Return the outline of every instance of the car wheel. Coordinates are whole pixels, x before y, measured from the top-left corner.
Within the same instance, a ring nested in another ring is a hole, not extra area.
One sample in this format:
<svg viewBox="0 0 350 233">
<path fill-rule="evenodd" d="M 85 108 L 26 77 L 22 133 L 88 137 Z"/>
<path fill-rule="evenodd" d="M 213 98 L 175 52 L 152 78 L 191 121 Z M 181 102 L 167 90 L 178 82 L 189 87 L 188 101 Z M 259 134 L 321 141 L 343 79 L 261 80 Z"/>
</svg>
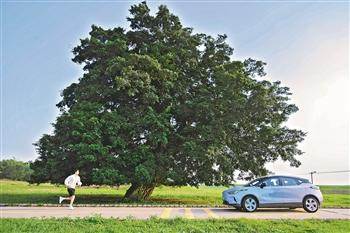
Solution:
<svg viewBox="0 0 350 233">
<path fill-rule="evenodd" d="M 313 213 L 317 211 L 319 207 L 319 205 L 318 201 L 315 197 L 311 196 L 307 196 L 309 197 L 304 198 L 303 205 L 304 210 L 310 213 Z"/>
<path fill-rule="evenodd" d="M 242 202 L 242 207 L 244 211 L 249 212 L 253 212 L 257 209 L 258 203 L 257 199 L 254 197 L 252 196 L 248 196 L 244 198 Z"/>
</svg>

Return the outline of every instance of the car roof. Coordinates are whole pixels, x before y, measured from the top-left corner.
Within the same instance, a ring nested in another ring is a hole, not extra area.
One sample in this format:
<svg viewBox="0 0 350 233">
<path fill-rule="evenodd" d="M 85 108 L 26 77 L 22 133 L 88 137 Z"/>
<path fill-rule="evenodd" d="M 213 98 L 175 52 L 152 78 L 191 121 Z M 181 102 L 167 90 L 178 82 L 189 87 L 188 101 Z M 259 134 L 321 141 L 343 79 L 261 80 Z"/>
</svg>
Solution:
<svg viewBox="0 0 350 233">
<path fill-rule="evenodd" d="M 258 179 L 268 178 L 272 178 L 277 177 L 275 178 L 280 177 L 284 177 L 298 179 L 304 179 L 304 180 L 307 178 L 295 177 L 297 176 L 283 175 L 268 175 L 270 176 L 265 176 L 257 178 Z"/>
</svg>

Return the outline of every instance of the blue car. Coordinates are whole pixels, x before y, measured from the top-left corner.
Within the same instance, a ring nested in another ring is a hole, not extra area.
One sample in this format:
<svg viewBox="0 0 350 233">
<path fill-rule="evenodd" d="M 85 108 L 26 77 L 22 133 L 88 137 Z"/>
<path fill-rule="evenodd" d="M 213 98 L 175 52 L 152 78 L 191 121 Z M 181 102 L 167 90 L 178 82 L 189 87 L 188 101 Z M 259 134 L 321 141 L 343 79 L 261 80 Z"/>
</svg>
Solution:
<svg viewBox="0 0 350 233">
<path fill-rule="evenodd" d="M 323 201 L 323 197 L 319 187 L 314 185 L 308 180 L 303 178 L 288 176 L 270 176 L 266 177 L 263 177 L 256 179 L 245 185 L 232 188 L 224 191 L 222 194 L 223 203 L 227 205 L 232 206 L 247 212 L 254 212 L 258 207 L 265 208 L 297 208 L 302 207 L 306 211 L 312 213 L 317 212 Z"/>
</svg>

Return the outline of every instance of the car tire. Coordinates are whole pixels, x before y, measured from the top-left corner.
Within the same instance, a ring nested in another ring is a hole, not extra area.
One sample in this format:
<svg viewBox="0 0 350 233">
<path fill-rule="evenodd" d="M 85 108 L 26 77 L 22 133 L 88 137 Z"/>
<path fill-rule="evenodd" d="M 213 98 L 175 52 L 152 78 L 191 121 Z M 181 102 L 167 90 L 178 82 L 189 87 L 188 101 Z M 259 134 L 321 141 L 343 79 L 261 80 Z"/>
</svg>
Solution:
<svg viewBox="0 0 350 233">
<path fill-rule="evenodd" d="M 253 212 L 257 209 L 258 205 L 258 203 L 257 199 L 253 196 L 248 196 L 244 197 L 244 198 L 242 202 L 242 206 L 241 204 L 243 210 L 246 212 Z"/>
<path fill-rule="evenodd" d="M 308 196 L 304 198 L 303 202 L 303 206 L 304 210 L 310 213 L 313 213 L 317 211 L 319 207 L 319 203 L 317 199 L 313 196 Z"/>
</svg>

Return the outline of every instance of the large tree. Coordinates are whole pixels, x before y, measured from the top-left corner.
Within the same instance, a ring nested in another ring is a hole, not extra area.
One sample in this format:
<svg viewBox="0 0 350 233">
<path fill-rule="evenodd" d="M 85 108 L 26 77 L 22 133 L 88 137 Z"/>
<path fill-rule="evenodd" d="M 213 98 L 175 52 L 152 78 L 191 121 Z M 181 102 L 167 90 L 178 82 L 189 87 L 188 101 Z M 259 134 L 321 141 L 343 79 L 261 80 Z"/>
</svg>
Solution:
<svg viewBox="0 0 350 233">
<path fill-rule="evenodd" d="M 184 27 L 177 16 L 170 13 L 167 7 L 162 5 L 154 16 L 150 14 L 150 8 L 143 2 L 130 8 L 131 16 L 127 19 L 130 23 L 130 31 L 122 28 L 105 29 L 93 25 L 89 36 L 73 49 L 73 61 L 79 64 L 83 64 L 84 74 L 77 83 L 73 83 L 62 92 L 62 100 L 57 104 L 61 112 L 54 124 L 54 131 L 52 135 L 44 135 L 36 144 L 40 156 L 31 166 L 35 172 L 32 177 L 34 182 L 50 181 L 56 183 L 61 183 L 66 175 L 79 167 L 84 184 L 132 184 L 124 197 L 129 198 L 145 199 L 149 197 L 156 186 L 161 184 L 174 185 L 227 185 L 235 181 L 234 171 L 239 171 L 240 178 L 251 178 L 269 173 L 264 165 L 280 158 L 285 161 L 289 161 L 291 166 L 300 166 L 296 156 L 303 153 L 296 147 L 306 135 L 302 131 L 288 128 L 285 123 L 290 115 L 298 110 L 296 106 L 289 103 L 290 90 L 279 83 L 263 80 L 265 63 L 251 59 L 241 61 L 232 59 L 233 50 L 225 41 L 227 35 L 219 35 L 215 38 L 209 35 L 194 33 L 192 28 Z"/>
</svg>

